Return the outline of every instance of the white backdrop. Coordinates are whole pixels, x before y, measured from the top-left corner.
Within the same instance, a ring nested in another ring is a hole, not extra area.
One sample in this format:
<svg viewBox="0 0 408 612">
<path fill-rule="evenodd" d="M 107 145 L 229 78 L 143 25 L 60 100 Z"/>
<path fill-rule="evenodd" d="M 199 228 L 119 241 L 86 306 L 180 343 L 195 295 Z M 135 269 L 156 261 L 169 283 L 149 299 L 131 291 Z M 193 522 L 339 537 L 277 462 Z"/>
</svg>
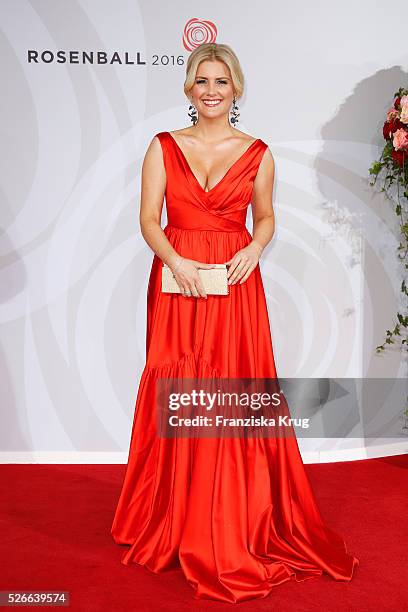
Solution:
<svg viewBox="0 0 408 612">
<path fill-rule="evenodd" d="M 407 1 L 395 0 L 391 7 L 379 2 L 266 2 L 176 2 L 105 0 L 58 1 L 52 0 L 1 0 L 2 143 L 0 256 L 1 408 L 0 456 L 5 461 L 126 461 L 138 381 L 145 361 L 146 292 L 153 253 L 142 238 L 138 225 L 141 163 L 149 141 L 157 131 L 178 129 L 189 124 L 183 86 L 187 56 L 204 31 L 217 42 L 230 44 L 240 58 L 246 79 L 246 93 L 238 102 L 241 115 L 238 128 L 268 143 L 276 162 L 275 208 L 277 232 L 261 258 L 278 377 L 407 377 L 407 362 L 398 349 L 376 356 L 374 347 L 383 342 L 385 329 L 391 328 L 399 300 L 400 272 L 396 263 L 398 227 L 392 205 L 369 185 L 368 167 L 382 149 L 382 123 L 397 88 L 407 86 L 408 52 L 406 41 Z M 361 440 L 298 440 L 305 462 L 393 453 L 392 440 L 383 440 L 383 449 L 367 450 Z M 82 63 L 81 51 L 107 53 L 108 63 Z M 208 24 L 187 24 L 193 17 Z"/>
</svg>

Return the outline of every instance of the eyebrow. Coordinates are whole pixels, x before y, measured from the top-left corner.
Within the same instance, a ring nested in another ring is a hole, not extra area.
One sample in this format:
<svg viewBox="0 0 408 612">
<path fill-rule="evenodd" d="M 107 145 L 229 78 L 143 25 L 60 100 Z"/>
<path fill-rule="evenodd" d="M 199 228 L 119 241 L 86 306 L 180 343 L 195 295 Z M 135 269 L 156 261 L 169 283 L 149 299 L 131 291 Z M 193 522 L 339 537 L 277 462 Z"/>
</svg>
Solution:
<svg viewBox="0 0 408 612">
<path fill-rule="evenodd" d="M 230 77 L 226 76 L 219 76 L 214 78 L 218 79 L 230 79 Z M 202 76 L 198 75 L 197 74 L 196 78 L 202 78 L 206 79 L 207 77 Z"/>
</svg>

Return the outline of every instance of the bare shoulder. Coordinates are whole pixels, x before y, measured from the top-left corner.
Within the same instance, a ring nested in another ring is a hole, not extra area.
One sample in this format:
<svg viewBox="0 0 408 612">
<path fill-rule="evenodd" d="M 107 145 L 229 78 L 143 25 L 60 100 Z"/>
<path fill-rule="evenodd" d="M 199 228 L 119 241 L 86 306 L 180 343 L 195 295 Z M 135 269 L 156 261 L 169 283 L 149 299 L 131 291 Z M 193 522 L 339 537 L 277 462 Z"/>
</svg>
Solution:
<svg viewBox="0 0 408 612">
<path fill-rule="evenodd" d="M 148 171 L 162 167 L 164 168 L 164 156 L 162 146 L 160 139 L 156 133 L 152 138 L 147 148 L 143 161 L 143 170 Z"/>
<path fill-rule="evenodd" d="M 269 146 L 266 146 L 260 163 L 258 169 L 257 175 L 255 181 L 255 186 L 259 186 L 260 188 L 264 188 L 267 183 L 273 183 L 275 174 L 275 161 Z"/>
<path fill-rule="evenodd" d="M 148 156 L 154 156 L 159 157 L 157 156 L 162 155 L 162 147 L 160 139 L 157 133 L 152 138 L 146 151 L 146 153 L 145 157 Z"/>
<path fill-rule="evenodd" d="M 266 146 L 263 157 L 261 163 L 265 166 L 274 168 L 275 164 L 274 158 L 269 146 Z"/>
<path fill-rule="evenodd" d="M 158 134 L 155 134 L 152 138 L 147 149 L 147 153 L 148 152 L 151 150 L 155 151 L 159 151 L 161 148 L 161 142 L 159 137 Z"/>
<path fill-rule="evenodd" d="M 264 168 L 268 168 L 273 171 L 275 166 L 275 163 L 273 155 L 269 147 L 265 141 L 260 138 L 258 138 L 262 143 L 266 145 L 263 156 L 261 162 L 261 167 Z"/>
<path fill-rule="evenodd" d="M 268 174 L 273 175 L 275 170 L 275 161 L 271 151 L 268 145 L 265 149 L 261 162 L 260 167 L 261 172 L 263 171 Z"/>
</svg>

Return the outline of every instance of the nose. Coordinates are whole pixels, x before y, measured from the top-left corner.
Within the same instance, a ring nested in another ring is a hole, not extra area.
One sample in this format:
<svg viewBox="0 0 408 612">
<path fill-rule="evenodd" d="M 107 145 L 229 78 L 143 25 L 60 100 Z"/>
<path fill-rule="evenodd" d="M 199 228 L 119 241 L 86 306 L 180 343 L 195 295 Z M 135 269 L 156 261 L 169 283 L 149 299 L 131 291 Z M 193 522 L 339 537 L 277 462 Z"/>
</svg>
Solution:
<svg viewBox="0 0 408 612">
<path fill-rule="evenodd" d="M 215 81 L 213 84 L 210 80 L 208 83 L 207 91 L 207 95 L 211 96 L 215 96 L 216 94 L 216 88 Z"/>
</svg>

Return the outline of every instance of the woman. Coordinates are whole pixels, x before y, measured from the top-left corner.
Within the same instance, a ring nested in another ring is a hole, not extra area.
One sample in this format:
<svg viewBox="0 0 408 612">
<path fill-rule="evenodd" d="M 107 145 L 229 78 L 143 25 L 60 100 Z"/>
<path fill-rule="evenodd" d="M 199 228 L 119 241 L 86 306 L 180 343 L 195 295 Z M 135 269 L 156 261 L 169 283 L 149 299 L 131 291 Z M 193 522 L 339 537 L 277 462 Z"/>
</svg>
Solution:
<svg viewBox="0 0 408 612">
<path fill-rule="evenodd" d="M 236 119 L 235 97 L 242 96 L 244 79 L 237 57 L 227 44 L 202 44 L 188 58 L 185 92 L 192 104 L 194 126 L 172 132 L 160 132 L 152 139 L 143 163 L 140 221 L 144 238 L 155 253 L 148 286 L 146 360 L 137 397 L 127 469 L 112 527 L 112 535 L 116 543 L 129 546 L 121 560 L 125 565 L 137 563 L 156 573 L 181 566 L 188 582 L 195 590 L 195 598 L 235 602 L 264 597 L 277 585 L 293 577 L 299 581 L 326 573 L 337 580 L 350 580 L 358 559 L 347 553 L 343 539 L 324 524 L 307 477 L 295 437 L 240 438 L 236 437 L 190 438 L 167 438 L 158 436 L 156 428 L 156 382 L 161 379 L 231 377 L 277 379 L 265 296 L 258 262 L 262 252 L 274 234 L 274 215 L 272 205 L 274 161 L 267 144 L 230 126 L 229 113 L 233 102 L 233 123 Z M 216 263 L 228 264 L 229 295 L 206 295 L 198 271 Z M 162 263 L 169 265 L 182 293 L 165 294 L 161 290 Z M 253 238 L 245 224 L 248 203 L 252 203 Z M 160 223 L 164 194 L 166 198 L 168 224 L 162 231 Z"/>
</svg>

